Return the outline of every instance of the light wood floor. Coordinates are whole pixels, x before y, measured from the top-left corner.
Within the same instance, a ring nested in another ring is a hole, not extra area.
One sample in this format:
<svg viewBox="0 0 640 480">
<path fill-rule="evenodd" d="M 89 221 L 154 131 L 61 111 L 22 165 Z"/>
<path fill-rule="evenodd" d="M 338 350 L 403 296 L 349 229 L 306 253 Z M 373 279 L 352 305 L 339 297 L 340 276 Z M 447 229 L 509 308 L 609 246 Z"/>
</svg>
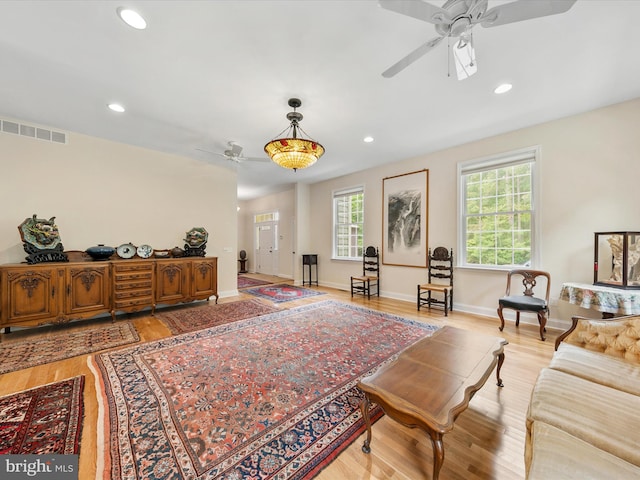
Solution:
<svg viewBox="0 0 640 480">
<path fill-rule="evenodd" d="M 343 301 L 438 325 L 448 325 L 506 338 L 509 342 L 505 350 L 506 358 L 501 374 L 505 387 L 496 387 L 493 375 L 472 400 L 468 409 L 460 415 L 452 432 L 444 436 L 445 460 L 439 478 L 464 480 L 481 479 L 511 480 L 524 478 L 524 452 L 525 418 L 531 390 L 540 369 L 549 364 L 553 351 L 553 344 L 560 331 L 548 330 L 546 342 L 540 341 L 537 327 L 521 324 L 519 328 L 508 322 L 503 332 L 498 331 L 499 320 L 451 311 L 446 318 L 438 309 L 417 311 L 414 303 L 381 298 L 350 297 L 349 292 L 321 287 L 312 287 L 328 294 L 281 304 L 280 307 L 288 308 L 327 299 Z M 388 479 L 414 479 L 431 478 L 432 466 L 432 446 L 426 434 L 420 430 L 403 427 L 385 416 L 374 425 L 370 455 L 361 452 L 362 435 L 316 477 L 321 480 Z M 94 377 L 87 365 L 87 355 L 1 375 L 0 378 L 0 396 L 79 375 L 85 375 L 85 412 L 81 446 L 79 476 L 82 480 L 94 477 L 96 453 L 98 446 L 96 441 L 97 405 Z M 133 321 L 143 342 L 170 336 L 168 329 L 156 318 L 145 314 L 121 317 Z M 220 299 L 220 303 L 232 302 L 250 296 L 242 293 L 238 296 Z M 286 283 L 280 278 L 251 275 L 255 278 L 271 279 L 279 283 Z M 3 336 L 7 342 L 11 341 L 12 334 Z"/>
</svg>

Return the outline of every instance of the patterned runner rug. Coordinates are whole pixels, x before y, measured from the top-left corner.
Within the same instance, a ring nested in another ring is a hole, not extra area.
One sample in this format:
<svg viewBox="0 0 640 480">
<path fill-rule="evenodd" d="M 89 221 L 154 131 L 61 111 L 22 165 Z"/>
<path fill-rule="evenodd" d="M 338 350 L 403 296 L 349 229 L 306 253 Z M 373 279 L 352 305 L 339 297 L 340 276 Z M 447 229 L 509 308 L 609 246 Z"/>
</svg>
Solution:
<svg viewBox="0 0 640 480">
<path fill-rule="evenodd" d="M 91 367 L 96 377 L 101 410 L 104 414 L 105 448 L 99 450 L 97 478 L 114 479 L 165 478 L 212 479 L 311 479 L 365 429 L 359 410 L 362 395 L 356 387 L 357 380 L 390 360 L 407 346 L 437 330 L 434 326 L 334 301 L 325 301 L 94 356 Z M 377 407 L 372 418 L 379 418 L 381 412 Z"/>
<path fill-rule="evenodd" d="M 23 339 L 16 341 L 6 338 L 12 334 L 5 335 L 4 339 L 0 345 L 0 374 L 2 374 L 98 351 L 138 342 L 140 339 L 134 326 L 129 322 L 117 322 L 112 324 L 109 320 L 109 324 L 89 328 L 66 325 L 62 327 L 54 327 L 54 332 L 44 333 L 34 331 L 24 332 Z"/>
<path fill-rule="evenodd" d="M 189 308 L 175 311 L 156 313 L 156 317 L 160 319 L 170 330 L 174 335 L 203 329 L 261 315 L 262 315 L 280 310 L 255 299 L 248 299 L 235 302 L 220 304 L 209 304 L 205 306 Z"/>
<path fill-rule="evenodd" d="M 240 289 L 265 285 L 272 283 L 273 282 L 269 282 L 240 275 L 237 277 L 238 287 L 236 288 Z"/>
<path fill-rule="evenodd" d="M 314 296 L 326 294 L 323 292 L 285 284 L 279 284 L 277 285 L 271 285 L 243 290 L 244 293 L 248 293 L 256 296 L 270 300 L 276 303 L 280 303 L 299 299 Z"/>
<path fill-rule="evenodd" d="M 84 375 L 24 391 L 0 398 L 0 454 L 77 454 L 79 450 L 79 440 L 81 436 L 83 412 L 83 397 Z"/>
</svg>

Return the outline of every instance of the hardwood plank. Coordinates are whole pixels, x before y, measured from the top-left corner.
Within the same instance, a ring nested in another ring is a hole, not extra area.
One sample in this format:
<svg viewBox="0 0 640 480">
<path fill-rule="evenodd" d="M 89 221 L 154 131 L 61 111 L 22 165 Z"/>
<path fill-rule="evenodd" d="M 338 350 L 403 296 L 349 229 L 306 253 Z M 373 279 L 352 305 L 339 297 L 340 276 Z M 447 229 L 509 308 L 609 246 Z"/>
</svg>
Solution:
<svg viewBox="0 0 640 480">
<path fill-rule="evenodd" d="M 417 311 L 415 303 L 375 297 L 370 300 L 360 297 L 351 298 L 349 292 L 316 286 L 312 288 L 328 294 L 280 304 L 280 308 L 290 308 L 329 299 L 345 302 L 441 326 L 448 325 L 504 338 L 510 342 L 505 348 L 506 359 L 501 372 L 505 387 L 496 388 L 493 375 L 471 401 L 469 408 L 460 415 L 452 432 L 444 436 L 445 460 L 440 475 L 442 479 L 477 480 L 482 479 L 511 480 L 524 478 L 524 457 L 525 417 L 532 388 L 539 371 L 548 364 L 553 353 L 554 340 L 560 332 L 549 329 L 546 342 L 540 341 L 537 326 L 507 324 L 503 332 L 498 331 L 499 319 L 483 317 L 452 311 L 447 318 L 438 309 Z M 361 451 L 364 435 L 355 440 L 344 452 L 318 475 L 319 480 L 353 479 L 410 480 L 430 477 L 432 470 L 432 446 L 426 434 L 420 430 L 404 427 L 385 416 L 373 425 L 372 452 L 368 455 Z M 96 464 L 96 448 L 102 443 L 96 441 L 96 431 L 98 406 L 93 375 L 87 365 L 87 355 L 77 357 L 0 376 L 0 396 L 82 374 L 86 376 L 85 393 L 85 414 L 80 457 L 79 478 L 93 478 Z M 129 319 L 135 324 L 142 341 L 150 341 L 170 336 L 170 331 L 157 319 L 147 314 L 118 317 Z M 220 304 L 254 296 L 240 292 L 239 296 L 220 299 Z M 259 275 L 249 275 L 279 283 L 291 283 L 281 278 Z"/>
</svg>

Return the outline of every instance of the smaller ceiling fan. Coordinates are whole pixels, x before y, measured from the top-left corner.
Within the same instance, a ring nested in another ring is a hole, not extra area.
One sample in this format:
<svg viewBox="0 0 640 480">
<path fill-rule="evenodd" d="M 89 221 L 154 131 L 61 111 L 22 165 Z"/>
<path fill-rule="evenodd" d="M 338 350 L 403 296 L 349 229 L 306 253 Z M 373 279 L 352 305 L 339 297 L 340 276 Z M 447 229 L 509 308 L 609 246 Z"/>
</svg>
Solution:
<svg viewBox="0 0 640 480">
<path fill-rule="evenodd" d="M 251 162 L 270 162 L 271 160 L 267 158 L 261 157 L 246 157 L 242 155 L 243 147 L 237 144 L 233 141 L 229 141 L 227 144 L 229 148 L 223 151 L 222 153 L 218 152 L 214 152 L 198 148 L 197 150 L 208 153 L 224 157 L 228 160 L 239 164 L 250 161 Z"/>
<path fill-rule="evenodd" d="M 472 29 L 478 23 L 487 28 L 567 12 L 577 0 L 518 0 L 488 9 L 488 0 L 447 0 L 441 8 L 421 0 L 379 0 L 380 6 L 385 9 L 434 24 L 439 36 L 431 39 L 413 51 L 382 73 L 382 77 L 389 78 L 395 75 L 434 48 L 445 38 L 458 38 L 452 49 L 459 81 L 476 73 L 477 69 L 473 44 Z"/>
</svg>

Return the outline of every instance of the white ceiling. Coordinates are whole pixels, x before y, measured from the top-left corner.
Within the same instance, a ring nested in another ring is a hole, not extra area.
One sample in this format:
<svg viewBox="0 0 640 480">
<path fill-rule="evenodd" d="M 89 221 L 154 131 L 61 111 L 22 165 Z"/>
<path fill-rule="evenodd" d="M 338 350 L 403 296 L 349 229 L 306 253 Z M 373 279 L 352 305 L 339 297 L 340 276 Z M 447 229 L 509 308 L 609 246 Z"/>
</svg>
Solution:
<svg viewBox="0 0 640 480">
<path fill-rule="evenodd" d="M 380 73 L 436 34 L 433 25 L 382 9 L 374 0 L 224 1 L 57 1 L 1 0 L 0 5 L 0 116 L 163 151 L 238 170 L 238 199 L 253 198 L 299 182 L 312 183 L 374 166 L 417 156 L 456 145 L 640 96 L 640 67 L 637 32 L 640 4 L 639 0 L 580 0 L 566 13 L 492 28 L 474 27 L 478 74 L 462 82 L 448 76 L 446 41 L 393 78 L 385 79 Z M 263 145 L 287 127 L 288 98 L 301 98 L 302 128 L 327 149 L 316 165 L 294 173 L 272 164 L 248 162 L 237 165 L 221 157 L 201 152 L 196 148 L 222 152 L 230 139 L 243 146 L 245 156 L 264 156 Z M 128 27 L 115 15 L 117 6 L 133 7 L 146 18 L 149 27 L 141 32 Z M 504 81 L 512 82 L 513 91 L 497 97 L 492 88 Z M 111 113 L 105 104 L 116 101 L 128 108 L 125 114 Z M 363 143 L 366 134 L 375 137 L 374 143 Z M 504 3 L 489 0 L 489 7 Z"/>
</svg>

